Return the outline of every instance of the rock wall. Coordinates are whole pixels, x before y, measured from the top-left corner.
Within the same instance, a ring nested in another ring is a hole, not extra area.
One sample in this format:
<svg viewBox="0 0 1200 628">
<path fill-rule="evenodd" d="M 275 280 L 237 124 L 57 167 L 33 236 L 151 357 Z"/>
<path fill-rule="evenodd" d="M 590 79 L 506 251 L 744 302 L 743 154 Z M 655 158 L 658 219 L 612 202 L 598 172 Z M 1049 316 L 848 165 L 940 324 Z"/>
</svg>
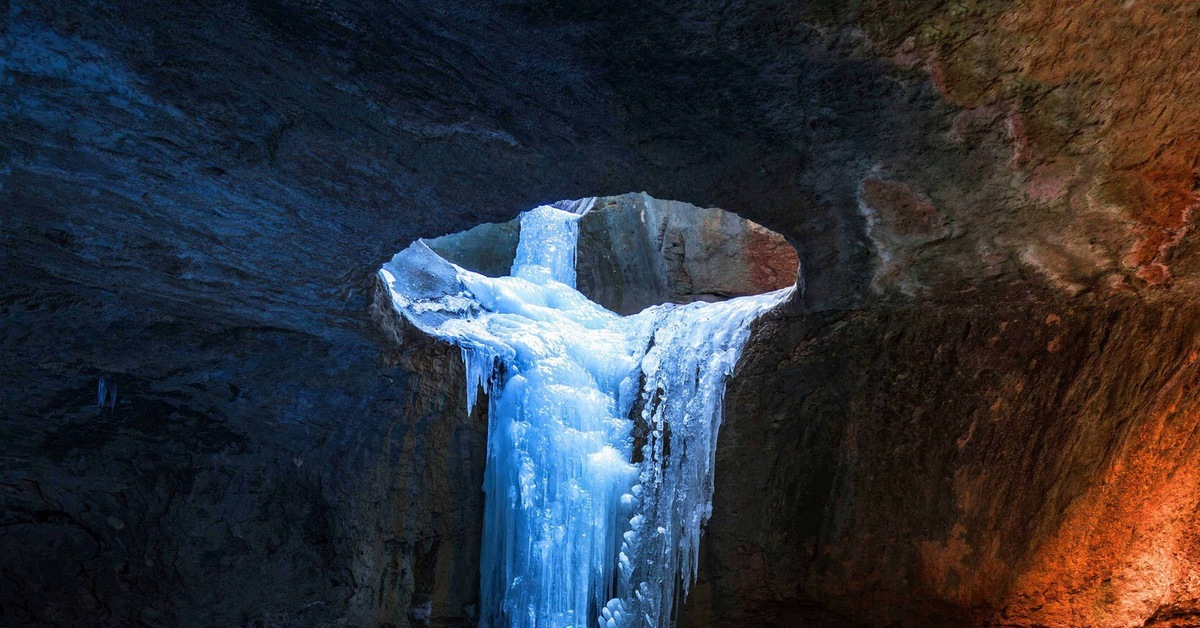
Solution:
<svg viewBox="0 0 1200 628">
<path fill-rule="evenodd" d="M 797 254 L 785 238 L 753 222 L 718 208 L 702 208 L 678 201 L 654 199 L 643 193 L 595 199 L 594 209 L 581 219 L 577 268 L 579 290 L 593 300 L 621 314 L 633 314 L 655 304 L 721 300 L 737 296 L 760 294 L 794 285 L 800 272 Z"/>
<path fill-rule="evenodd" d="M 1185 626 L 1200 623 L 1200 552 L 1196 528 L 1200 507 L 1200 314 L 1195 305 L 1150 307 L 1136 302 L 1096 306 L 1057 301 L 1002 308 L 937 308 L 928 306 L 779 319 L 762 323 L 731 384 L 718 455 L 715 501 L 698 592 L 688 603 L 682 625 L 800 625 Z"/>
</svg>

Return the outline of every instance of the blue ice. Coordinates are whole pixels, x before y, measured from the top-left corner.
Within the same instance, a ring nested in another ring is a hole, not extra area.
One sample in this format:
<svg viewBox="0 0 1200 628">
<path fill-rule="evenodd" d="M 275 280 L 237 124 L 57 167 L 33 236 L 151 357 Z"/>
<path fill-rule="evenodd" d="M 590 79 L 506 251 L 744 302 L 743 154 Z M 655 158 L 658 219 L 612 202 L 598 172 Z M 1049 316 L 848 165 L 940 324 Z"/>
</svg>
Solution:
<svg viewBox="0 0 1200 628">
<path fill-rule="evenodd" d="M 527 628 L 670 626 L 676 601 L 683 598 L 696 575 L 700 530 L 711 514 L 715 453 L 726 381 L 732 373 L 755 318 L 787 298 L 787 290 L 721 302 L 655 306 L 624 318 L 594 303 L 575 289 L 575 258 L 580 214 L 544 206 L 522 214 L 520 240 L 510 276 L 491 278 L 451 264 L 417 241 L 380 270 L 397 311 L 423 332 L 460 347 L 466 368 L 468 406 L 474 406 L 481 390 L 487 395 L 489 423 L 481 577 L 481 626 Z M 648 435 L 635 465 L 633 432 L 635 419 L 645 424 Z"/>
</svg>

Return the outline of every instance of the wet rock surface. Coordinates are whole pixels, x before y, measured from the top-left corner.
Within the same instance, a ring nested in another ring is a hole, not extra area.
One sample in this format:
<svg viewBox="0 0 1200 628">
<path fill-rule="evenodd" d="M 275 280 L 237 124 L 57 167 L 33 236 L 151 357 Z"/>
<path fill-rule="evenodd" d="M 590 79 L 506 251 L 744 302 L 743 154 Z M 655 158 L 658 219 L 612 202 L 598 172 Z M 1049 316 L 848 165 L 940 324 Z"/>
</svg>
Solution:
<svg viewBox="0 0 1200 628">
<path fill-rule="evenodd" d="M 0 32 L 0 351 L 4 355 L 0 463 L 0 623 L 15 625 L 447 625 L 471 621 L 484 419 L 465 415 L 456 354 L 380 325 L 371 305 L 374 269 L 413 240 L 503 221 L 543 202 L 633 191 L 731 210 L 787 237 L 800 255 L 805 294 L 790 318 L 765 324 L 731 389 L 704 580 L 683 615 L 688 625 L 800 625 L 808 621 L 926 624 L 1190 626 L 1197 610 L 1195 313 L 1195 120 L 1197 16 L 1188 3 L 903 3 L 528 2 L 485 5 L 361 2 L 10 2 Z"/>
</svg>

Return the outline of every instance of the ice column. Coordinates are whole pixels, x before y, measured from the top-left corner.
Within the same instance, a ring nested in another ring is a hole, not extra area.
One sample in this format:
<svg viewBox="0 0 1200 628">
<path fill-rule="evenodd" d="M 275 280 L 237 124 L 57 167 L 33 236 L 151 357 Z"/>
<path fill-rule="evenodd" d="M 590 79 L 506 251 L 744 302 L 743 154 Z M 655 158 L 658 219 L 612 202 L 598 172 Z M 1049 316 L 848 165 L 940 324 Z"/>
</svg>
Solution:
<svg viewBox="0 0 1200 628">
<path fill-rule="evenodd" d="M 510 277 L 489 278 L 448 263 L 419 242 L 402 252 L 380 271 L 398 312 L 426 333 L 460 346 L 467 370 L 468 404 L 473 406 L 480 388 L 487 392 L 489 423 L 481 577 L 481 626 L 555 628 L 597 626 L 669 626 L 676 601 L 694 578 L 700 529 L 711 513 L 715 449 L 725 386 L 748 336 L 751 321 L 785 297 L 782 292 L 715 303 L 657 306 L 624 318 L 597 305 L 574 289 L 578 214 L 543 205 L 522 215 L 520 240 Z M 633 427 L 640 421 L 648 434 L 635 466 Z"/>
</svg>

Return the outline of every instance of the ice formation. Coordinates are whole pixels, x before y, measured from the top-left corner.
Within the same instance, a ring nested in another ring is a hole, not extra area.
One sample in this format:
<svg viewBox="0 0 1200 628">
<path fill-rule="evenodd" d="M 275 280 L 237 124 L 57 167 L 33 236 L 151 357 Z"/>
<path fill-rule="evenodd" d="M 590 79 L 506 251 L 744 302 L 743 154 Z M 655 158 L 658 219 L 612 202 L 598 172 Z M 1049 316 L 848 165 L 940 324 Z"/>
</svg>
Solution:
<svg viewBox="0 0 1200 628">
<path fill-rule="evenodd" d="M 98 381 L 97 402 L 97 406 L 103 410 L 106 406 L 111 410 L 115 409 L 117 389 L 115 383 L 111 383 L 106 377 L 100 377 Z"/>
<path fill-rule="evenodd" d="M 711 514 L 715 452 L 725 386 L 749 334 L 750 322 L 785 298 L 787 290 L 715 303 L 657 306 L 624 318 L 597 305 L 575 289 L 575 252 L 580 214 L 543 205 L 522 215 L 520 240 L 510 276 L 490 278 L 444 261 L 420 241 L 399 254 L 379 271 L 398 311 L 425 333 L 459 346 L 466 366 L 468 406 L 474 406 L 480 389 L 487 393 L 489 424 L 481 578 L 481 627 L 556 628 L 670 626 L 675 604 L 695 578 L 701 527 Z M 635 457 L 634 424 L 646 434 Z M 586 212 L 586 203 L 567 207 Z"/>
</svg>

